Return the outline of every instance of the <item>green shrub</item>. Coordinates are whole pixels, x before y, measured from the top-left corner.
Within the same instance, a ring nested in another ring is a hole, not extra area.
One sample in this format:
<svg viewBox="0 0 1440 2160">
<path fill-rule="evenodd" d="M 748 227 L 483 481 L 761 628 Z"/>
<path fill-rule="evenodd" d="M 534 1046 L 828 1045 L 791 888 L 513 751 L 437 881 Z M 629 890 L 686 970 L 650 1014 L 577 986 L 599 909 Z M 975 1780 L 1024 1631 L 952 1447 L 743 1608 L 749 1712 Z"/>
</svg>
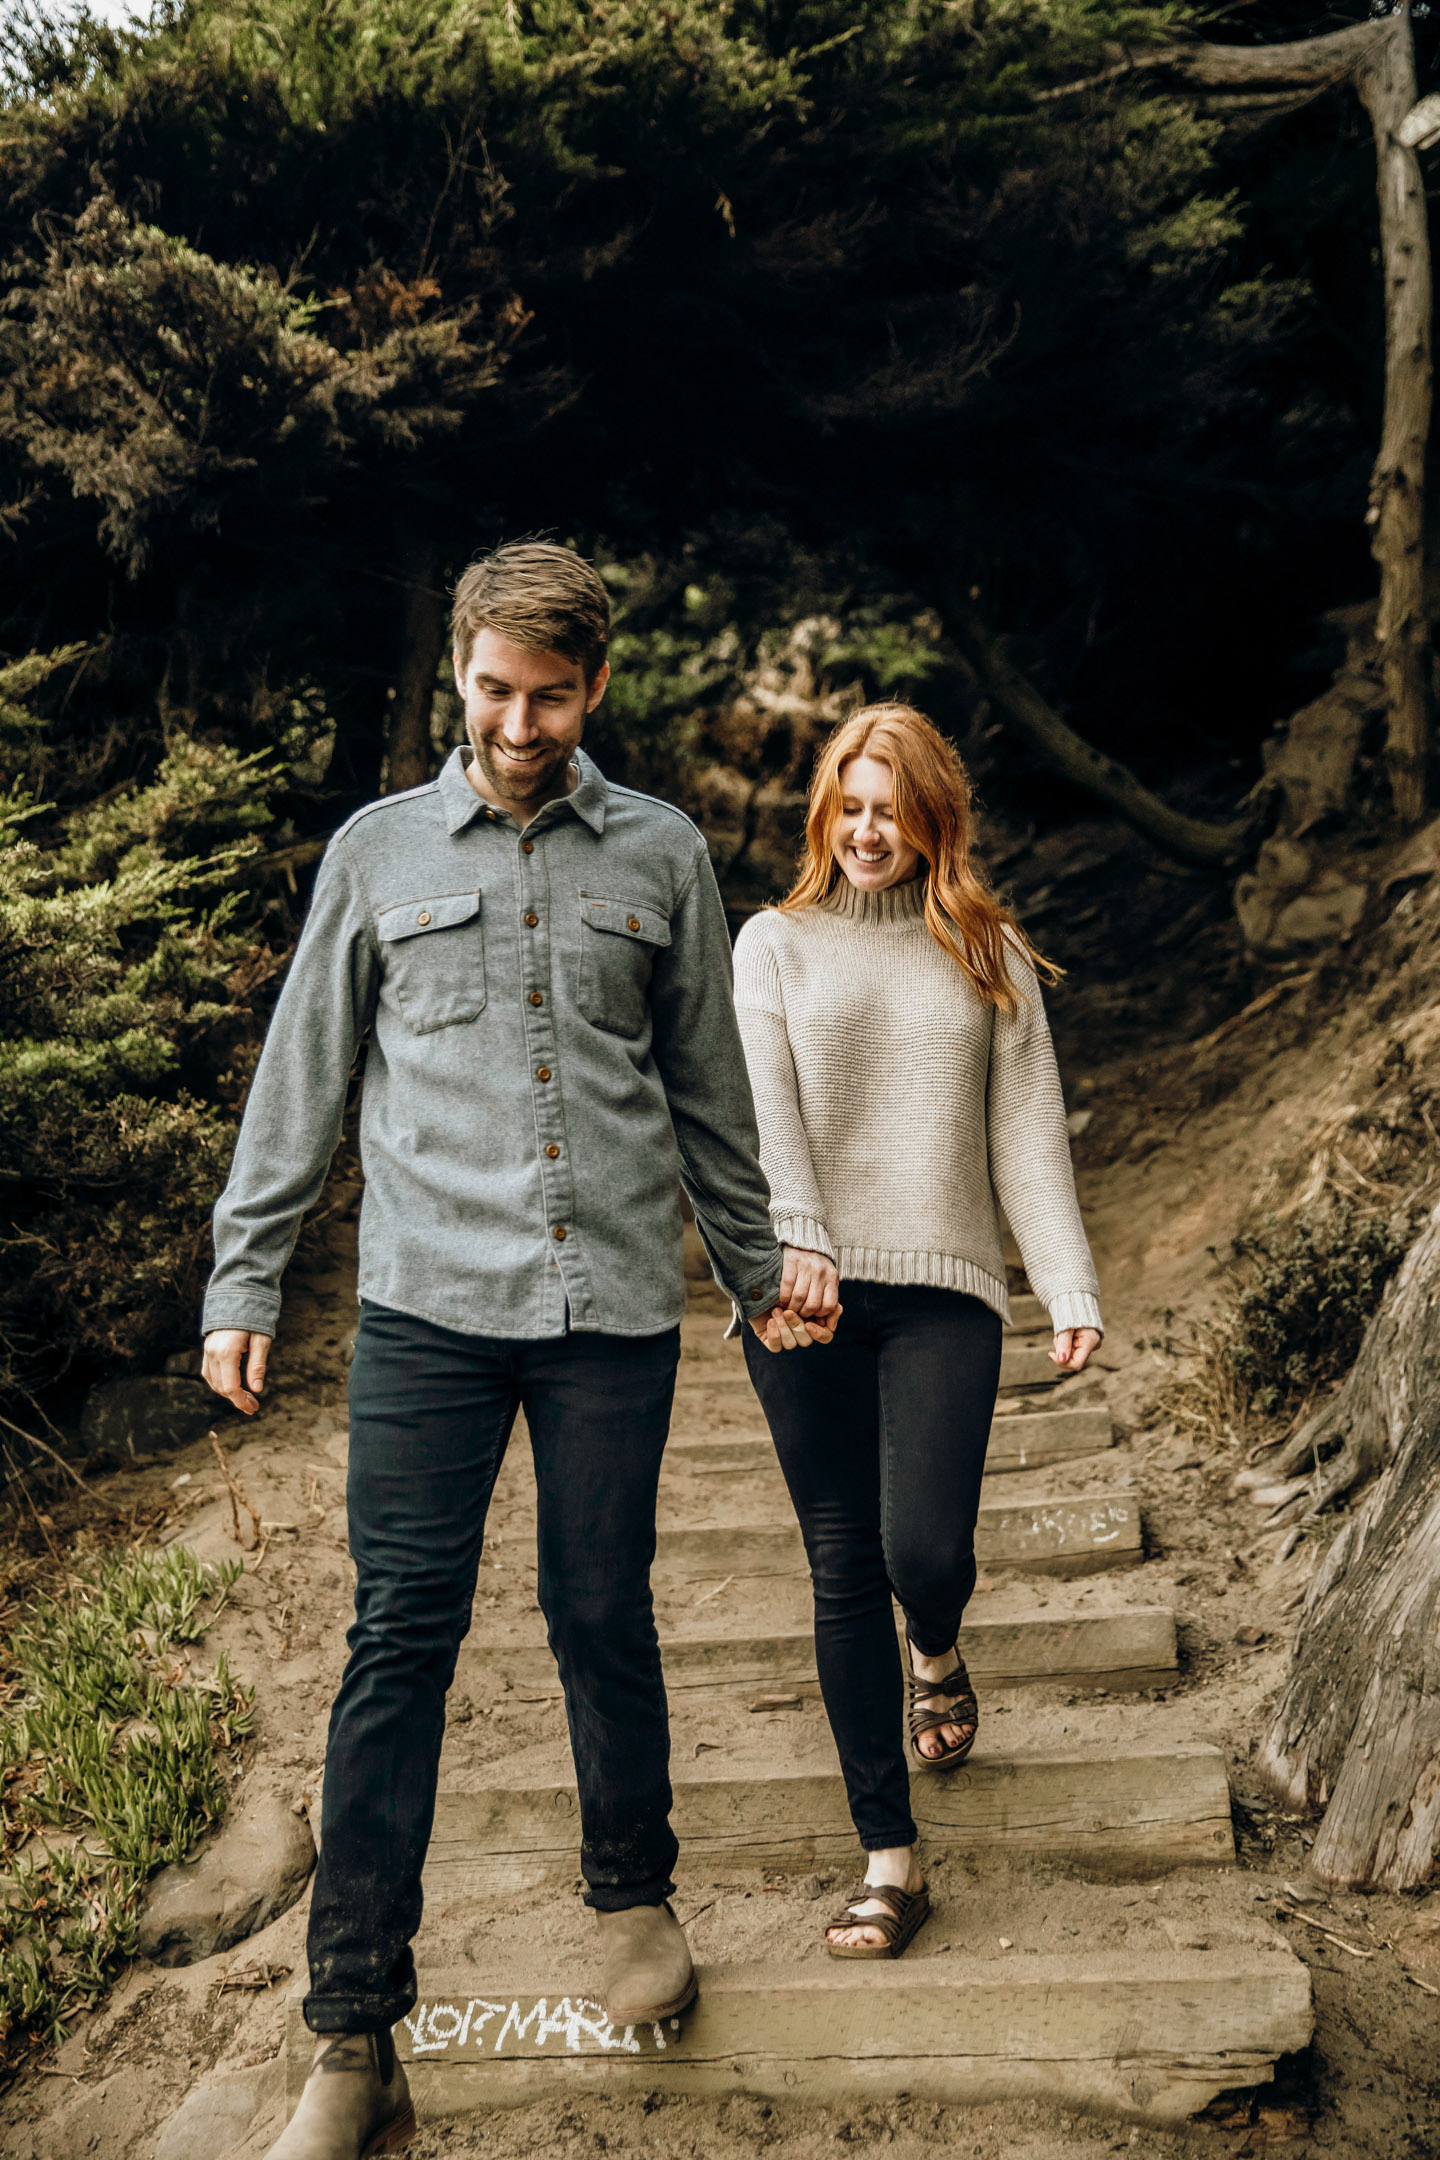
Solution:
<svg viewBox="0 0 1440 2160">
<path fill-rule="evenodd" d="M 268 818 L 277 775 L 259 759 L 177 737 L 150 783 L 125 786 L 63 816 L 49 812 L 20 782 L 34 728 L 29 705 L 45 667 L 32 661 L 0 671 L 0 1071 L 0 1393 L 34 1393 L 78 1361 L 92 1369 L 131 1363 L 193 1327 L 193 1304 L 206 1261 L 206 1220 L 228 1165 L 254 1041 L 248 995 L 279 963 L 242 922 L 236 872 Z"/>
<path fill-rule="evenodd" d="M 1354 1362 L 1366 1327 L 1410 1241 L 1404 1225 L 1372 1215 L 1348 1203 L 1338 1203 L 1325 1214 L 1284 1224 L 1269 1218 L 1259 1231 L 1236 1239 L 1232 1264 L 1238 1292 L 1215 1353 L 1226 1375 L 1253 1412 L 1268 1418 L 1282 1415 L 1309 1394 L 1341 1378 Z"/>
<path fill-rule="evenodd" d="M 68 2019 L 94 2004 L 116 1964 L 133 1953 L 140 1892 L 154 1869 L 185 1857 L 198 1834 L 224 1812 L 227 1764 L 251 1726 L 253 1698 L 237 1686 L 222 1655 L 210 1673 L 190 1672 L 184 1648 L 199 1641 L 240 1571 L 236 1562 L 217 1571 L 177 1547 L 166 1553 L 114 1552 L 71 1581 L 62 1599 L 40 1599 L 11 1637 L 9 1680 L 17 1697 L 0 1727 L 0 1826 L 6 1875 L 0 1913 L 0 2067 L 12 2062 L 28 2042 L 59 2038 Z"/>
</svg>

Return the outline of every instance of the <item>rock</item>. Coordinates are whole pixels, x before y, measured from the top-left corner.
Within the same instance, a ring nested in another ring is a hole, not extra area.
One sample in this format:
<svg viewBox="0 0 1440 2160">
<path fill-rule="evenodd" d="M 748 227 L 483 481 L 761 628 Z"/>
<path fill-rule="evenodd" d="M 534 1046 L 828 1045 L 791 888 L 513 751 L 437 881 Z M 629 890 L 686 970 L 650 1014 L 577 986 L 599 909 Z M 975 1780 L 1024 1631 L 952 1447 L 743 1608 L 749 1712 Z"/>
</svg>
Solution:
<svg viewBox="0 0 1440 2160">
<path fill-rule="evenodd" d="M 1415 1918 L 1405 1921 L 1392 1932 L 1392 1942 L 1395 1953 L 1407 1971 L 1432 1985 L 1440 1980 L 1440 1914 L 1423 1909 Z"/>
<path fill-rule="evenodd" d="M 223 1401 L 199 1381 L 174 1374 L 132 1375 L 98 1384 L 88 1394 L 80 1417 L 80 1438 L 87 1452 L 106 1452 L 120 1456 L 181 1448 L 203 1438 L 225 1409 Z"/>
<path fill-rule="evenodd" d="M 1066 1121 L 1067 1134 L 1073 1139 L 1077 1139 L 1085 1133 L 1093 1121 L 1095 1113 L 1093 1108 L 1082 1108 L 1071 1111 Z"/>
<path fill-rule="evenodd" d="M 242 2141 L 271 2096 L 266 2086 L 275 2086 L 277 2098 L 279 2081 L 272 2065 L 236 2072 L 215 2074 L 194 2088 L 161 2129 L 152 2160 L 220 2160 Z"/>
<path fill-rule="evenodd" d="M 1268 842 L 1254 873 L 1246 873 L 1237 882 L 1234 894 L 1236 912 L 1247 946 L 1260 957 L 1278 959 L 1301 956 L 1342 942 L 1351 934 L 1364 911 L 1369 894 L 1366 885 L 1346 881 L 1335 872 L 1322 872 L 1307 890 L 1297 890 L 1288 882 L 1297 865 L 1279 852 L 1296 846 L 1292 843 Z"/>
<path fill-rule="evenodd" d="M 277 1918 L 299 1898 L 315 1862 L 315 1844 L 308 1820 L 294 1814 L 286 1797 L 273 1793 L 258 1800 L 222 1828 L 196 1861 L 163 1868 L 151 1882 L 140 1914 L 138 1945 L 141 1954 L 164 1966 L 195 1963 L 227 1949 Z"/>
<path fill-rule="evenodd" d="M 1266 777 L 1284 790 L 1285 823 L 1292 832 L 1305 832 L 1328 816 L 1343 816 L 1347 806 L 1368 712 L 1376 708 L 1377 686 L 1366 678 L 1345 674 L 1321 697 L 1296 713 L 1262 745 L 1262 758 Z"/>
<path fill-rule="evenodd" d="M 1411 837 L 1395 858 L 1383 883 L 1383 890 L 1389 893 L 1397 884 L 1423 881 L 1440 872 L 1440 819 L 1435 819 Z"/>
</svg>

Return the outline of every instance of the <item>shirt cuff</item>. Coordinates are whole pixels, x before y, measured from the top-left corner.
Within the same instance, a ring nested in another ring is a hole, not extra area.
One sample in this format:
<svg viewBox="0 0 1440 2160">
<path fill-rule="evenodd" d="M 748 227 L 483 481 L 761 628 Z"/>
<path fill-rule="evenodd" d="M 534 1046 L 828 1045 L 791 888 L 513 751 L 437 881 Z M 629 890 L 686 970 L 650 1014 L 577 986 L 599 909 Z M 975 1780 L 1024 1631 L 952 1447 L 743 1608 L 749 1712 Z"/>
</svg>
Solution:
<svg viewBox="0 0 1440 2160">
<path fill-rule="evenodd" d="M 1103 1336 L 1104 1327 L 1098 1298 L 1088 1293 L 1065 1293 L 1047 1300 L 1052 1329 L 1056 1332 L 1086 1328 L 1094 1329 Z"/>
<path fill-rule="evenodd" d="M 793 1214 L 772 1216 L 772 1222 L 777 1242 L 782 1245 L 820 1253 L 833 1261 L 837 1258 L 824 1223 L 806 1215 Z"/>
<path fill-rule="evenodd" d="M 725 1285 L 740 1315 L 747 1321 L 759 1317 L 773 1309 L 778 1297 L 783 1268 L 782 1258 L 778 1249 L 769 1264 L 745 1276 L 740 1283 Z"/>
<path fill-rule="evenodd" d="M 202 1337 L 219 1330 L 233 1330 L 262 1334 L 272 1339 L 276 1336 L 280 1312 L 280 1299 L 266 1297 L 262 1292 L 209 1294 L 206 1299 L 201 1320 Z"/>
</svg>

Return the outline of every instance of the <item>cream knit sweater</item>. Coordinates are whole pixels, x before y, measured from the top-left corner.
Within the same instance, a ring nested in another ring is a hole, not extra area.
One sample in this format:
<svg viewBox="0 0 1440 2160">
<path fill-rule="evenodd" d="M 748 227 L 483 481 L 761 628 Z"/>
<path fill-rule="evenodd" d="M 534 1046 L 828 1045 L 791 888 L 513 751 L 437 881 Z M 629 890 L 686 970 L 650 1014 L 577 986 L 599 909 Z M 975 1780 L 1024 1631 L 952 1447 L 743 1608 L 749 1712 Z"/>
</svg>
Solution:
<svg viewBox="0 0 1440 2160">
<path fill-rule="evenodd" d="M 735 998 L 759 1122 L 761 1157 L 769 1182 L 777 1241 L 832 1256 L 842 1277 L 932 1285 L 967 1292 L 1009 1317 L 997 1200 L 1012 1228 L 1029 1278 L 1056 1328 L 1101 1327 L 1098 1285 L 1075 1194 L 1058 1072 L 1036 976 L 1018 949 L 1011 952 L 1010 972 L 1023 1001 L 1012 1019 L 995 1011 L 931 937 L 923 917 L 923 880 L 874 893 L 860 892 L 843 879 L 824 903 L 795 913 L 763 912 L 744 925 L 735 948 Z"/>
</svg>

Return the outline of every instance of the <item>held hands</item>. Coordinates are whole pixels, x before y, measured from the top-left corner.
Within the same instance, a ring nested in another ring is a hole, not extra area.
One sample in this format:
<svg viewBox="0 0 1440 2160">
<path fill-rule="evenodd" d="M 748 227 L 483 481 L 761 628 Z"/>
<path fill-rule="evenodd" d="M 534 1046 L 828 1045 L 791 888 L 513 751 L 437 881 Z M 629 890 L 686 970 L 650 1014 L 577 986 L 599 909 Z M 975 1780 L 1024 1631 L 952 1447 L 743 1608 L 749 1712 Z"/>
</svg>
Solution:
<svg viewBox="0 0 1440 2160">
<path fill-rule="evenodd" d="M 1076 1374 L 1082 1370 L 1102 1339 L 1100 1332 L 1092 1328 L 1084 1327 L 1074 1330 L 1056 1330 L 1053 1346 L 1049 1354 L 1051 1360 L 1068 1374 Z"/>
<path fill-rule="evenodd" d="M 247 1416 L 252 1416 L 258 1411 L 272 1337 L 244 1330 L 216 1330 L 205 1337 L 202 1374 L 212 1389 L 223 1396 Z"/>
<path fill-rule="evenodd" d="M 810 1342 L 830 1343 L 842 1312 L 838 1294 L 838 1274 L 834 1262 L 821 1253 L 785 1246 L 783 1250 L 782 1282 L 775 1308 L 750 1323 L 758 1338 L 771 1353 L 809 1346 Z"/>
</svg>

